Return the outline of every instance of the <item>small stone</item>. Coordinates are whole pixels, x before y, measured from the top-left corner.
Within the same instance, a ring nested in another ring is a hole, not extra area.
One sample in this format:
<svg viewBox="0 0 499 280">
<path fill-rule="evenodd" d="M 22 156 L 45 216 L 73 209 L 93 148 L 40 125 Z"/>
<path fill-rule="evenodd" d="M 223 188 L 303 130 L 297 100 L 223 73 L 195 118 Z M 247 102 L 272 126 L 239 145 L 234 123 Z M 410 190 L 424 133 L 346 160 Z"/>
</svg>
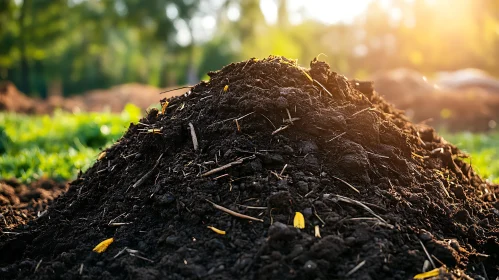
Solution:
<svg viewBox="0 0 499 280">
<path fill-rule="evenodd" d="M 272 240 L 289 240 L 293 239 L 296 234 L 296 232 L 291 228 L 286 225 L 279 222 L 276 222 L 270 226 L 269 229 L 269 239 Z"/>
<path fill-rule="evenodd" d="M 356 238 L 352 236 L 345 238 L 345 242 L 348 246 L 349 245 L 353 244 L 356 240 Z"/>
<path fill-rule="evenodd" d="M 172 245 L 177 245 L 178 241 L 179 241 L 179 237 L 175 236 L 168 236 L 165 240 L 165 244 Z"/>
<path fill-rule="evenodd" d="M 299 255 L 303 253 L 304 249 L 302 245 L 300 244 L 296 244 L 291 252 L 291 253 L 286 256 L 287 259 L 293 259 Z"/>
<path fill-rule="evenodd" d="M 279 180 L 277 184 L 278 189 L 280 190 L 287 191 L 289 189 L 288 184 L 286 180 Z"/>
<path fill-rule="evenodd" d="M 276 101 L 276 104 L 277 108 L 282 109 L 284 109 L 288 107 L 289 106 L 288 103 L 287 99 L 283 96 L 279 96 Z"/>
<path fill-rule="evenodd" d="M 312 216 L 313 212 L 311 208 L 306 208 L 303 210 L 303 214 L 306 219 L 308 219 Z"/>
<path fill-rule="evenodd" d="M 298 190 L 301 194 L 305 194 L 308 193 L 309 189 L 308 183 L 303 181 L 298 181 L 297 184 Z"/>
<path fill-rule="evenodd" d="M 317 268 L 317 264 L 313 261 L 312 260 L 308 260 L 304 265 L 304 267 L 303 267 L 305 271 L 310 273 L 311 272 L 315 272 L 315 271 Z"/>
<path fill-rule="evenodd" d="M 301 143 L 301 151 L 303 154 L 314 153 L 318 151 L 318 147 L 317 144 L 311 141 L 305 141 Z"/>
<path fill-rule="evenodd" d="M 165 206 L 171 204 L 174 200 L 175 202 L 175 197 L 171 194 L 169 193 L 165 193 L 167 194 L 156 196 L 155 197 L 156 203 L 161 206 Z"/>
<path fill-rule="evenodd" d="M 429 232 L 423 229 L 420 230 L 419 238 L 424 242 L 429 241 L 433 239 L 433 235 Z"/>
<path fill-rule="evenodd" d="M 457 198 L 462 200 L 466 200 L 467 198 L 466 194 L 465 193 L 464 188 L 461 186 L 457 186 L 457 187 L 453 189 L 453 191 L 456 197 Z"/>
<path fill-rule="evenodd" d="M 460 210 L 454 214 L 454 219 L 463 223 L 469 223 L 471 221 L 471 217 L 468 211 L 464 209 Z"/>
<path fill-rule="evenodd" d="M 289 153 L 287 154 L 292 154 L 294 153 L 294 149 L 290 146 L 289 145 L 285 145 L 283 148 L 284 152 Z"/>
</svg>

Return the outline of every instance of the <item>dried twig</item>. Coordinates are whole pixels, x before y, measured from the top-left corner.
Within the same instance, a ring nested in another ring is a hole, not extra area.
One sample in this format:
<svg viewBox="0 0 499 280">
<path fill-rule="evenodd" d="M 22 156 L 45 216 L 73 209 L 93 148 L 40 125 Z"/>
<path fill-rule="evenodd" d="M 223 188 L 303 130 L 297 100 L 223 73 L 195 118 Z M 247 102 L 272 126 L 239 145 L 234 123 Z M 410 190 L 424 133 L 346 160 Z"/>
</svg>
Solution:
<svg viewBox="0 0 499 280">
<path fill-rule="evenodd" d="M 351 115 L 349 118 L 351 118 L 359 114 L 369 110 L 373 110 L 375 108 L 366 107 L 368 108 L 365 108 Z"/>
<path fill-rule="evenodd" d="M 236 120 L 241 120 L 246 117 L 255 113 L 256 112 L 252 112 L 250 113 L 249 113 L 245 115 L 235 119 Z"/>
<path fill-rule="evenodd" d="M 365 259 L 364 261 L 363 261 L 356 266 L 345 275 L 345 277 L 348 277 L 357 271 L 363 266 L 365 265 L 366 261 Z"/>
<path fill-rule="evenodd" d="M 333 141 L 338 138 L 346 134 L 346 132 L 342 132 L 344 133 L 341 133 L 338 135 L 329 140 L 325 141 L 327 142 L 329 142 Z"/>
<path fill-rule="evenodd" d="M 195 152 L 196 151 L 198 150 L 198 141 L 197 136 L 193 125 L 190 121 L 189 124 L 192 140 Z"/>
<path fill-rule="evenodd" d="M 176 88 L 175 88 L 164 91 L 159 93 L 160 94 L 166 93 L 177 90 L 187 88 L 192 88 L 195 86 L 184 86 Z"/>
<path fill-rule="evenodd" d="M 150 262 L 150 263 L 154 263 L 154 261 L 152 260 L 141 256 L 133 253 L 129 253 L 130 256 L 136 257 L 143 260 Z"/>
<path fill-rule="evenodd" d="M 356 188 L 347 182 L 337 177 L 333 176 L 332 177 L 342 182 L 352 189 L 353 190 L 360 194 L 360 191 Z"/>
<path fill-rule="evenodd" d="M 206 96 L 201 98 L 198 100 L 202 101 L 208 98 L 212 97 L 212 95 L 208 95 Z"/>
<path fill-rule="evenodd" d="M 317 84 L 325 91 L 332 97 L 334 96 L 320 83 L 316 80 L 313 80 L 313 82 L 315 82 Z"/>
<path fill-rule="evenodd" d="M 280 132 L 281 131 L 282 131 L 288 128 L 290 126 L 288 125 L 284 126 L 282 126 L 276 130 L 272 132 L 272 135 L 274 135 Z"/>
<path fill-rule="evenodd" d="M 295 118 L 287 119 L 283 119 L 283 123 L 291 123 L 292 125 L 292 122 L 300 120 L 302 118 L 297 117 L 293 117 Z"/>
<path fill-rule="evenodd" d="M 111 223 L 107 225 L 110 226 L 117 226 L 115 227 L 126 225 L 132 224 L 132 222 L 121 222 L 119 223 Z"/>
<path fill-rule="evenodd" d="M 366 153 L 380 158 L 389 159 L 389 157 L 387 156 L 382 155 L 374 153 L 367 151 L 366 152 Z"/>
<path fill-rule="evenodd" d="M 119 251 L 113 258 L 114 260 L 116 258 L 125 252 L 128 248 L 126 246 L 125 248 Z"/>
<path fill-rule="evenodd" d="M 19 235 L 22 233 L 14 232 L 4 231 L 0 231 L 0 233 L 5 234 Z"/>
<path fill-rule="evenodd" d="M 253 209 L 264 210 L 268 208 L 268 207 L 252 206 L 237 204 L 235 204 L 241 207 L 244 207 L 248 209 Z"/>
<path fill-rule="evenodd" d="M 288 165 L 289 164 L 285 164 L 283 168 L 279 174 L 281 176 L 282 176 L 284 172 Z"/>
<path fill-rule="evenodd" d="M 418 240 L 424 251 L 428 259 L 432 265 L 433 268 L 436 268 L 436 266 L 431 257 L 426 248 L 422 242 L 422 241 L 418 239 Z"/>
<path fill-rule="evenodd" d="M 241 130 L 238 120 L 238 119 L 233 120 L 235 121 L 237 129 L 238 132 L 242 131 Z"/>
<path fill-rule="evenodd" d="M 229 121 L 235 120 L 237 120 L 235 119 L 240 120 L 256 112 L 253 112 L 249 113 L 241 117 L 235 117 L 226 119 L 212 124 L 213 125 L 215 125 Z"/>
<path fill-rule="evenodd" d="M 439 180 L 437 180 L 444 193 L 445 193 L 448 198 L 451 198 L 443 183 Z"/>
<path fill-rule="evenodd" d="M 278 129 L 276 127 L 269 118 L 262 114 L 261 115 L 266 119 L 267 119 L 274 128 L 274 129 Z"/>
<path fill-rule="evenodd" d="M 290 112 L 288 108 L 286 108 L 287 116 L 288 114 L 288 119 L 290 124 L 293 124 L 293 122 Z"/>
<path fill-rule="evenodd" d="M 227 173 L 222 175 L 221 175 L 214 178 L 212 179 L 217 180 L 224 177 L 229 176 L 229 174 Z"/>
<path fill-rule="evenodd" d="M 336 196 L 337 200 L 340 201 L 348 203 L 357 205 L 362 207 L 363 208 L 372 215 L 377 218 L 377 219 L 388 227 L 391 228 L 394 226 L 388 223 L 382 218 L 378 215 L 370 208 L 363 203 L 359 201 L 343 196 L 334 194 L 332 195 Z"/>
<path fill-rule="evenodd" d="M 37 264 L 34 271 L 36 273 L 40 266 L 43 260 L 44 259 L 40 259 L 40 260 Z"/>
<path fill-rule="evenodd" d="M 210 203 L 217 209 L 225 212 L 229 214 L 243 219 L 247 219 L 255 221 L 263 222 L 263 219 L 260 219 L 252 217 L 247 215 L 241 214 L 226 208 L 212 202 L 206 199 L 206 201 Z"/>
<path fill-rule="evenodd" d="M 109 221 L 108 224 L 109 225 L 113 223 L 115 223 L 113 222 L 122 216 L 126 214 L 124 213 L 123 213 L 114 218 Z"/>
<path fill-rule="evenodd" d="M 220 167 L 216 168 L 202 174 L 201 173 L 201 177 L 203 177 L 208 176 L 221 171 L 229 168 L 235 165 L 241 164 L 246 160 L 254 159 L 257 156 L 253 155 L 252 156 L 241 158 L 235 161 L 229 163 Z"/>
<path fill-rule="evenodd" d="M 443 155 L 444 151 L 443 148 L 437 148 L 435 149 L 434 149 L 429 153 L 433 154 L 438 153 L 442 153 Z"/>
<path fill-rule="evenodd" d="M 155 164 L 152 169 L 142 176 L 136 183 L 131 186 L 133 188 L 135 188 L 139 186 L 145 182 L 152 174 L 154 170 L 159 164 L 161 157 L 162 159 L 163 154 L 161 154 L 157 160 Z M 129 187 L 126 192 L 128 191 L 130 187 Z"/>
</svg>

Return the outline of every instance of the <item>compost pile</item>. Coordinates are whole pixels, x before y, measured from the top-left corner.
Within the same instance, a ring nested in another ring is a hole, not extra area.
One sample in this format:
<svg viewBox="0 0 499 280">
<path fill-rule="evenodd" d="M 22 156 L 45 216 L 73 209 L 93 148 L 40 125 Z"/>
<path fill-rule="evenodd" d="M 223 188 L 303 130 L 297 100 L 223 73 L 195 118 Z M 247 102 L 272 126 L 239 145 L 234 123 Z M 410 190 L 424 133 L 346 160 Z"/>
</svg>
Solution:
<svg viewBox="0 0 499 280">
<path fill-rule="evenodd" d="M 0 277 L 24 279 L 197 279 L 409 279 L 422 272 L 441 268 L 437 273 L 440 278 L 457 278 L 496 279 L 499 260 L 499 190 L 478 177 L 458 149 L 437 135 L 432 128 L 414 125 L 373 91 L 370 83 L 351 81 L 332 71 L 327 64 L 313 59 L 309 69 L 298 67 L 294 61 L 277 56 L 261 60 L 254 59 L 229 65 L 219 71 L 209 73 L 210 80 L 194 86 L 183 96 L 161 100 L 163 110 L 152 110 L 137 124 L 132 124 L 126 134 L 114 145 L 101 154 L 93 167 L 72 182 L 67 193 L 56 200 L 45 215 L 32 222 L 17 235 L 1 235 Z M 97 244 L 111 237 L 115 240 L 101 254 L 91 251 Z M 304 215 L 305 227 L 301 229 L 293 227 L 296 211 Z"/>
</svg>

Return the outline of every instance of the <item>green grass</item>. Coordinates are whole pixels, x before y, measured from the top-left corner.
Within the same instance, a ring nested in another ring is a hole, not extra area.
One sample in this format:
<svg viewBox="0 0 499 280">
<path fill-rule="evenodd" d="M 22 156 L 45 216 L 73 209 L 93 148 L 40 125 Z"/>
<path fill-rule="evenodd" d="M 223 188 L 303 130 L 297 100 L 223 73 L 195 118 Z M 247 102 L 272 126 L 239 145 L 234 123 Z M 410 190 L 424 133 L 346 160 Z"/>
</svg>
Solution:
<svg viewBox="0 0 499 280">
<path fill-rule="evenodd" d="M 110 145 L 121 137 L 128 127 L 130 123 L 138 121 L 140 116 L 140 109 L 132 105 L 128 105 L 121 114 L 103 113 L 78 113 L 74 114 L 57 110 L 52 116 L 47 115 L 29 116 L 10 113 L 0 113 L 0 178 L 16 178 L 22 181 L 27 182 L 44 177 L 59 180 L 68 180 L 74 178 L 79 170 L 86 170 L 96 159 L 102 148 Z"/>
<path fill-rule="evenodd" d="M 463 151 L 471 155 L 471 159 L 464 159 L 468 162 L 471 163 L 472 167 L 483 177 L 495 183 L 499 183 L 499 131 L 491 133 L 481 133 L 475 134 L 467 132 L 457 133 L 452 133 L 442 132 L 441 135 L 448 141 L 454 144 Z"/>
</svg>

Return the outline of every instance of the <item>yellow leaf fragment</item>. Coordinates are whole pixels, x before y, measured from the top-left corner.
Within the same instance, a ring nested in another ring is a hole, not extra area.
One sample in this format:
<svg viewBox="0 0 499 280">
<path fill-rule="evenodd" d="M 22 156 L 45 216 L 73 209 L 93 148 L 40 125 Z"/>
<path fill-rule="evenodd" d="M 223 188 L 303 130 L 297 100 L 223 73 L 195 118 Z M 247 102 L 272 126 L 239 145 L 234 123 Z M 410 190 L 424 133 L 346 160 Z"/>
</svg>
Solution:
<svg viewBox="0 0 499 280">
<path fill-rule="evenodd" d="M 227 92 L 229 87 L 228 85 L 225 85 L 224 90 L 223 88 L 224 92 Z"/>
<path fill-rule="evenodd" d="M 169 102 L 167 101 L 165 101 L 162 106 L 162 110 L 161 113 L 164 114 L 165 114 L 166 109 L 169 104 Z"/>
<path fill-rule="evenodd" d="M 426 279 L 432 277 L 438 276 L 440 273 L 440 268 L 436 268 L 432 270 L 427 272 L 422 273 L 415 275 L 413 279 Z"/>
<path fill-rule="evenodd" d="M 320 232 L 320 228 L 319 225 L 315 225 L 315 237 L 320 238 L 321 238 Z"/>
<path fill-rule="evenodd" d="M 216 233 L 221 235 L 225 235 L 226 233 L 225 231 L 217 229 L 217 228 L 210 226 L 206 227 L 210 229 Z"/>
<path fill-rule="evenodd" d="M 413 152 L 410 153 L 415 157 L 422 159 L 428 158 L 427 157 L 422 156 Z"/>
<path fill-rule="evenodd" d="M 98 253 L 102 253 L 102 252 L 106 251 L 106 250 L 110 244 L 114 241 L 114 238 L 110 238 L 101 242 L 96 246 L 94 247 L 93 251 Z"/>
<path fill-rule="evenodd" d="M 101 152 L 98 156 L 98 160 L 102 160 L 104 157 L 105 159 L 106 153 L 104 150 L 103 152 Z"/>
<path fill-rule="evenodd" d="M 161 130 L 159 129 L 148 129 L 148 131 L 146 132 L 150 133 L 161 134 Z"/>
<path fill-rule="evenodd" d="M 305 228 L 305 220 L 303 214 L 301 212 L 297 212 L 295 213 L 294 222 L 294 227 L 297 228 L 301 229 Z"/>
</svg>

